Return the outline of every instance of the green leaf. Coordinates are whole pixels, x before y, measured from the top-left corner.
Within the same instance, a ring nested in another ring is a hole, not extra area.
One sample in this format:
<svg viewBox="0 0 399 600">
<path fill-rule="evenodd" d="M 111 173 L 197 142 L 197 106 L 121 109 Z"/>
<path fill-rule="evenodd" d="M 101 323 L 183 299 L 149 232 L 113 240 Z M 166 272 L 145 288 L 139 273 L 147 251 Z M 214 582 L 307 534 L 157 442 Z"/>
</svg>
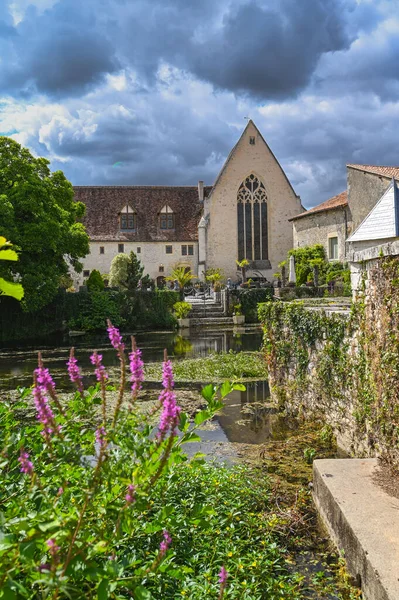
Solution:
<svg viewBox="0 0 399 600">
<path fill-rule="evenodd" d="M 0 260 L 18 261 L 18 257 L 17 253 L 14 250 L 8 249 L 4 250 L 0 250 Z"/>
<path fill-rule="evenodd" d="M 134 598 L 137 600 L 154 600 L 154 599 L 151 593 L 146 589 L 143 586 L 139 585 L 134 590 Z"/>
<path fill-rule="evenodd" d="M 109 596 L 108 595 L 109 583 L 107 579 L 103 579 L 100 583 L 97 589 L 97 596 L 98 600 L 107 600 Z"/>
<path fill-rule="evenodd" d="M 179 430 L 183 432 L 186 432 L 189 426 L 189 421 L 187 413 L 180 413 Z"/>
<path fill-rule="evenodd" d="M 190 442 L 200 442 L 202 441 L 199 435 L 197 434 L 193 431 L 191 431 L 184 435 L 181 439 L 180 444 L 182 444 Z"/>
<path fill-rule="evenodd" d="M 246 386 L 240 383 L 234 383 L 233 386 L 233 390 L 242 391 L 246 391 Z"/>
<path fill-rule="evenodd" d="M 201 410 L 203 411 L 199 411 L 195 416 L 194 421 L 195 425 L 199 426 L 200 425 L 210 418 L 211 415 L 210 414 L 208 410 Z"/>
<path fill-rule="evenodd" d="M 233 389 L 231 382 L 227 381 L 223 383 L 220 389 L 220 393 L 222 398 L 226 397 Z"/>
<path fill-rule="evenodd" d="M 9 282 L 0 277 L 0 295 L 5 295 L 13 297 L 18 300 L 22 299 L 24 295 L 24 291 L 22 285 L 17 283 Z"/>
<path fill-rule="evenodd" d="M 212 384 L 208 384 L 202 389 L 201 394 L 204 399 L 208 401 L 208 402 L 212 400 L 215 395 L 216 391 L 214 385 Z"/>
</svg>

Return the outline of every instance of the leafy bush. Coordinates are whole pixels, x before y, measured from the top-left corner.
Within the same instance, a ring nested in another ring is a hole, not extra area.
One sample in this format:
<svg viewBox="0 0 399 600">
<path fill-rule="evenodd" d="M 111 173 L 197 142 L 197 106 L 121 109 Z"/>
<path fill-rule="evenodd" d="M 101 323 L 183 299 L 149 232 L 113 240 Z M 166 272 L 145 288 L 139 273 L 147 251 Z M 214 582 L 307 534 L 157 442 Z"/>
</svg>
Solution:
<svg viewBox="0 0 399 600">
<path fill-rule="evenodd" d="M 181 449 L 183 443 L 200 440 L 194 431 L 224 405 L 222 399 L 237 386 L 225 382 L 219 389 L 210 384 L 202 392 L 208 407 L 197 414 L 193 424 L 179 409 L 173 389 L 173 374 L 169 360 L 163 363 L 163 389 L 151 417 L 161 411 L 157 435 L 148 417 L 139 416 L 133 408 L 143 381 L 143 365 L 140 351 L 133 346 L 130 361 L 132 390 L 127 403 L 124 398 L 128 364 L 123 343 L 118 330 L 109 323 L 108 334 L 120 360 L 120 379 L 116 401 L 110 405 L 107 392 L 110 384 L 99 354 L 95 353 L 90 357 L 99 383 L 85 391 L 77 361 L 72 352 L 68 364 L 69 377 L 78 390 L 67 402 L 60 403 L 50 373 L 44 367 L 40 356 L 32 391 L 37 419 L 33 418 L 30 390 L 23 390 L 20 401 L 0 403 L 0 440 L 2 448 L 0 478 L 1 495 L 0 552 L 1 598 L 8 598 L 134 598 L 138 599 L 173 598 L 179 589 L 193 586 L 195 593 L 191 598 L 200 598 L 205 585 L 211 596 L 223 595 L 224 585 L 217 584 L 218 572 L 229 557 L 224 554 L 242 529 L 244 562 L 256 555 L 245 534 L 253 529 L 250 519 L 244 526 L 234 518 L 243 508 L 256 507 L 256 493 L 246 492 L 247 483 L 242 481 L 237 513 L 232 513 L 233 493 L 218 517 L 214 507 L 221 491 L 215 486 L 213 497 L 204 498 L 205 489 L 200 476 L 188 480 L 180 464 L 186 460 Z M 271 545 L 269 552 L 259 551 L 259 575 L 268 566 L 269 590 L 285 589 L 288 578 L 275 545 Z M 223 533 L 218 553 L 210 555 L 203 542 L 217 521 Z M 226 493 L 232 481 L 227 469 L 224 476 Z M 210 475 L 204 472 L 203 482 L 208 485 Z M 240 554 L 234 554 L 232 566 L 240 559 Z M 202 556 L 194 549 L 202 547 Z"/>
<path fill-rule="evenodd" d="M 92 293 L 85 295 L 84 299 L 79 309 L 78 313 L 71 318 L 68 323 L 70 328 L 84 330 L 84 331 L 105 330 L 107 319 L 111 319 L 118 327 L 125 323 L 121 313 L 121 295 L 115 292 L 109 291 L 93 291 Z"/>
<path fill-rule="evenodd" d="M 94 269 L 90 274 L 87 280 L 86 284 L 89 291 L 92 292 L 100 291 L 104 290 L 104 281 L 99 271 L 95 269 Z"/>
<path fill-rule="evenodd" d="M 245 289 L 241 288 L 229 291 L 229 297 L 231 298 L 230 305 L 239 304 L 241 305 L 242 314 L 244 314 L 246 322 L 249 323 L 257 322 L 258 320 L 257 310 L 258 304 L 270 300 L 273 296 L 273 288 L 263 288 Z"/>
<path fill-rule="evenodd" d="M 314 261 L 320 262 L 321 264 L 325 263 L 326 259 L 324 247 L 320 244 L 317 244 L 313 246 L 307 246 L 290 250 L 287 256 L 294 256 L 295 260 L 295 268 L 297 283 L 298 287 L 306 282 L 308 277 L 312 272 L 314 264 Z"/>
<path fill-rule="evenodd" d="M 186 319 L 191 311 L 192 310 L 192 306 L 190 303 L 186 302 L 182 301 L 184 302 L 177 302 L 173 305 L 174 313 L 177 319 Z"/>
</svg>

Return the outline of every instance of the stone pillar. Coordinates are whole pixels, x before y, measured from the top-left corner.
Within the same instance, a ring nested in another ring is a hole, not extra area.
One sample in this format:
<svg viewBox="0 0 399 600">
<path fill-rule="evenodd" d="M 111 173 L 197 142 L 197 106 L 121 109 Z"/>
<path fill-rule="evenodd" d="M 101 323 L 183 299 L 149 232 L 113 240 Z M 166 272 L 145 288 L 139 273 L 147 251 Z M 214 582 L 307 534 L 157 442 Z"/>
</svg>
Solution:
<svg viewBox="0 0 399 600">
<path fill-rule="evenodd" d="M 203 217 L 202 217 L 198 226 L 198 277 L 204 280 L 204 275 L 206 268 L 206 242 L 207 220 Z"/>
</svg>

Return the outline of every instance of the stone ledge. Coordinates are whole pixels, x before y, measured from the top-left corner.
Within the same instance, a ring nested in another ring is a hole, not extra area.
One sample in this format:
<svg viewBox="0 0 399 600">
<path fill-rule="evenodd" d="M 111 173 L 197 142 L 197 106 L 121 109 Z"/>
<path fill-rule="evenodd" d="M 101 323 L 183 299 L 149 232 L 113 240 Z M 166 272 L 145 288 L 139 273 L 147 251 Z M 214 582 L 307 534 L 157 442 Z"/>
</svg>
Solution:
<svg viewBox="0 0 399 600">
<path fill-rule="evenodd" d="M 399 600 L 399 500 L 390 496 L 373 482 L 372 475 L 377 466 L 377 459 L 330 459 L 315 461 L 313 470 L 314 478 L 314 500 L 321 517 L 338 549 L 344 552 L 349 572 L 360 582 L 365 600 Z"/>
</svg>

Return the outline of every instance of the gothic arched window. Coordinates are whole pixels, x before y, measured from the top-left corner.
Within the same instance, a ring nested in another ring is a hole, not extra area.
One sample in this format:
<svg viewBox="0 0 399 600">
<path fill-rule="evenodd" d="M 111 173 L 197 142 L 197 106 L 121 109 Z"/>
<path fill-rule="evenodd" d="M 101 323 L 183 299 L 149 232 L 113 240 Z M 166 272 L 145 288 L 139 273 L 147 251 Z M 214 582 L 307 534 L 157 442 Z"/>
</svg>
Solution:
<svg viewBox="0 0 399 600">
<path fill-rule="evenodd" d="M 238 245 L 238 260 L 247 259 L 250 261 L 257 260 L 268 260 L 268 254 L 267 194 L 264 184 L 254 174 L 250 174 L 240 185 L 237 196 Z"/>
</svg>

